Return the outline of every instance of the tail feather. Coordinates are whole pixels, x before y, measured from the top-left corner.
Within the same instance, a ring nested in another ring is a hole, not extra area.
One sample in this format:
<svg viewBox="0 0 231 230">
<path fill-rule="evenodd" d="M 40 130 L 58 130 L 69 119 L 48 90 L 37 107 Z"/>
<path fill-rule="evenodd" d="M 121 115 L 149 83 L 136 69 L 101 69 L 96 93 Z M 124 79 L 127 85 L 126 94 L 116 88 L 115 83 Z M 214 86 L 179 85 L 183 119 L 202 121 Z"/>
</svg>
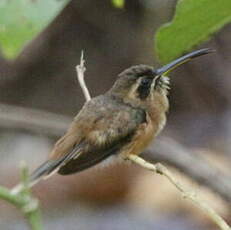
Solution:
<svg viewBox="0 0 231 230">
<path fill-rule="evenodd" d="M 37 183 L 42 179 L 45 179 L 57 172 L 57 171 L 71 159 L 74 157 L 78 157 L 81 153 L 80 149 L 79 148 L 75 148 L 68 154 L 64 155 L 64 156 L 57 159 L 51 159 L 45 162 L 32 173 L 29 178 L 29 182 L 28 187 L 31 187 Z M 13 194 L 19 193 L 23 188 L 23 185 L 21 183 L 17 185 L 11 190 L 12 195 Z"/>
<path fill-rule="evenodd" d="M 32 173 L 29 179 L 29 184 L 33 183 L 34 181 L 38 181 L 38 180 L 48 176 L 57 168 L 63 163 L 63 158 L 56 160 L 49 160 L 44 163 Z"/>
<path fill-rule="evenodd" d="M 30 175 L 29 180 L 28 187 L 30 188 L 41 180 L 46 178 L 50 176 L 58 170 L 62 164 L 64 159 L 62 157 L 61 159 L 55 160 L 49 160 L 44 163 L 38 168 Z M 23 190 L 23 185 L 24 184 L 20 183 L 14 187 L 11 191 L 12 194 L 16 194 Z"/>
</svg>

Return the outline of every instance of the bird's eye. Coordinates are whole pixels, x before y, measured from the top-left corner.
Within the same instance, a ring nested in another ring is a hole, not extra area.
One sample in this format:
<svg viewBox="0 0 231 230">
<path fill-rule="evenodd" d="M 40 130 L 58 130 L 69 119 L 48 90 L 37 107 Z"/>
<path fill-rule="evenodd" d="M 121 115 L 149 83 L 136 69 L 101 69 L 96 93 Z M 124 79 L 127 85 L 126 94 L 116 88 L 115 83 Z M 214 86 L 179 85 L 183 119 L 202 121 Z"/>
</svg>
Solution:
<svg viewBox="0 0 231 230">
<path fill-rule="evenodd" d="M 141 81 L 141 86 L 145 86 L 143 87 L 151 85 L 152 81 L 152 79 L 150 78 L 143 78 Z"/>
<path fill-rule="evenodd" d="M 146 77 L 142 79 L 137 89 L 138 95 L 140 99 L 144 99 L 147 98 L 150 92 L 150 89 L 153 79 L 149 77 Z"/>
</svg>

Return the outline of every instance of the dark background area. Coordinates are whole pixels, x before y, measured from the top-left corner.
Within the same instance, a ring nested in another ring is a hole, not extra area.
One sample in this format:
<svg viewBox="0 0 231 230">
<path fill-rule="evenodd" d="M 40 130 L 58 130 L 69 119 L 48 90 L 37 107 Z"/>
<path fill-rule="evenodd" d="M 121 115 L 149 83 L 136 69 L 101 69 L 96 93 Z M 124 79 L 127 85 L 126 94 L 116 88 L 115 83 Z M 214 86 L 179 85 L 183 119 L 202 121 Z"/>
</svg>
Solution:
<svg viewBox="0 0 231 230">
<path fill-rule="evenodd" d="M 0 55 L 0 102 L 7 104 L 42 110 L 72 117 L 75 116 L 84 103 L 84 98 L 77 81 L 75 67 L 79 62 L 81 50 L 84 50 L 87 70 L 85 76 L 87 84 L 92 96 L 102 94 L 110 88 L 120 72 L 129 66 L 142 63 L 156 66 L 160 66 L 155 56 L 154 47 L 154 33 L 159 26 L 171 19 L 174 11 L 175 1 L 167 0 L 149 1 L 127 0 L 124 9 L 113 8 L 111 1 L 72 0 L 61 13 L 38 37 L 28 44 L 20 55 L 13 61 L 7 61 Z M 46 229 L 105 229 L 188 229 L 215 229 L 206 218 L 189 203 L 183 200 L 170 184 L 164 179 L 136 166 L 121 165 L 100 170 L 91 169 L 69 177 L 56 176 L 34 187 L 34 193 L 41 201 L 45 225 Z M 230 114 L 231 106 L 230 102 L 231 80 L 231 49 L 230 45 L 231 35 L 230 25 L 227 25 L 207 43 L 200 47 L 214 47 L 217 52 L 211 55 L 202 57 L 179 68 L 171 75 L 170 111 L 167 125 L 161 136 L 167 136 L 174 139 L 196 154 L 200 154 L 218 167 L 230 173 L 230 149 L 231 125 Z M 12 129 L 0 128 L 0 153 L 2 161 L 0 163 L 0 184 L 8 186 L 14 185 L 18 179 L 18 167 L 21 159 L 25 160 L 32 170 L 39 165 L 46 157 L 54 142 L 58 138 L 51 138 L 39 133 L 28 132 Z M 0 229 L 25 229 L 25 224 L 15 209 L 1 201 L 0 206 Z M 200 192 L 216 208 L 230 220 L 229 206 L 218 196 L 213 194 L 206 187 L 201 187 Z M 192 185 L 192 181 L 187 179 L 181 174 L 175 173 L 184 183 Z"/>
</svg>

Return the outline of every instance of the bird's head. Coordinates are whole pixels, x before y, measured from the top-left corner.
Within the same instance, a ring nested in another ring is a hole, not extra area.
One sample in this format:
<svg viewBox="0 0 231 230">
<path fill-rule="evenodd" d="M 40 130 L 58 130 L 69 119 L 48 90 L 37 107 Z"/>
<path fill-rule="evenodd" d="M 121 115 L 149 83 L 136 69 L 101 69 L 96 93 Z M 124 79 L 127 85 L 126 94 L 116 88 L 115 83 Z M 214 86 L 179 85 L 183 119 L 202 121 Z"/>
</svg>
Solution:
<svg viewBox="0 0 231 230">
<path fill-rule="evenodd" d="M 134 104 L 144 105 L 151 100 L 153 101 L 157 97 L 162 96 L 166 98 L 169 87 L 169 79 L 166 75 L 171 71 L 182 64 L 194 58 L 213 52 L 213 49 L 202 49 L 195 51 L 183 56 L 164 66 L 158 69 L 154 69 L 153 67 L 145 65 L 141 65 L 133 66 L 127 69 L 120 73 L 118 78 L 113 86 L 109 92 L 116 96 L 118 96 L 125 100 Z"/>
</svg>

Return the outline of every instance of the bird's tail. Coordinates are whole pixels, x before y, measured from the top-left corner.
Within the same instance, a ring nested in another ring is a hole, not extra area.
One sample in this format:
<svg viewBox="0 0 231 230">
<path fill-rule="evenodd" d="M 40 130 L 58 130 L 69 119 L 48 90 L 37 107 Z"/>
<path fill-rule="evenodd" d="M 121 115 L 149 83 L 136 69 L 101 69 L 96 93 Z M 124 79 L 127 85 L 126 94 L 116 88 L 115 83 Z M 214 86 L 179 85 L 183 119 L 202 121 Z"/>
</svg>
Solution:
<svg viewBox="0 0 231 230">
<path fill-rule="evenodd" d="M 28 185 L 29 189 L 30 188 L 39 182 L 40 180 L 45 179 L 46 179 L 55 173 L 64 165 L 71 159 L 74 157 L 76 158 L 77 157 L 81 154 L 81 145 L 78 146 L 71 150 L 71 152 L 57 159 L 52 159 L 48 160 L 45 162 L 33 172 L 32 173 L 29 178 Z M 24 187 L 22 183 L 20 183 L 14 187 L 11 191 L 12 194 L 16 194 L 22 191 L 23 187 Z"/>
<path fill-rule="evenodd" d="M 29 188 L 33 186 L 43 179 L 46 179 L 52 175 L 57 172 L 63 163 L 65 159 L 63 158 L 59 158 L 61 159 L 53 160 L 49 160 L 44 163 L 33 172 L 32 173 L 29 178 L 28 185 Z M 20 183 L 14 187 L 11 191 L 12 194 L 15 194 L 21 192 L 23 188 L 23 184 L 21 183 Z"/>
</svg>

